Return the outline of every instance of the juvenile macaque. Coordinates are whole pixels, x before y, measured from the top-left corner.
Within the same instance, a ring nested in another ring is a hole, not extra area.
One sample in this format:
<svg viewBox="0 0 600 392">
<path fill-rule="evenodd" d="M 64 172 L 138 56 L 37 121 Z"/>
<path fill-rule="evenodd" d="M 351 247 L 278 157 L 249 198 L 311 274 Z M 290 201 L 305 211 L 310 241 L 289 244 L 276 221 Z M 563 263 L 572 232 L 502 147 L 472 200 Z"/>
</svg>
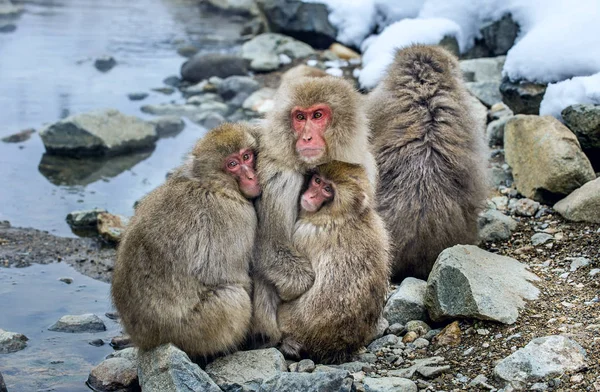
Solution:
<svg viewBox="0 0 600 392">
<path fill-rule="evenodd" d="M 282 85 L 277 92 L 274 110 L 270 112 L 263 127 L 257 168 L 263 192 L 256 204 L 259 224 L 253 269 L 253 276 L 255 285 L 254 300 L 253 335 L 268 345 L 276 343 L 281 338 L 276 319 L 277 306 L 281 299 L 287 301 L 295 299 L 312 286 L 314 277 L 310 262 L 296 251 L 291 243 L 292 232 L 297 218 L 299 199 L 305 173 L 320 164 L 335 160 L 363 165 L 371 182 L 376 183 L 377 172 L 374 159 L 370 150 L 368 138 L 368 127 L 363 98 L 349 83 L 340 78 L 326 77 L 303 77 Z"/>
<path fill-rule="evenodd" d="M 373 191 L 366 174 L 361 166 L 339 162 L 332 162 L 318 167 L 300 201 L 301 209 L 292 237 L 293 247 L 310 261 L 315 274 L 315 282 L 309 290 L 294 301 L 281 304 L 278 311 L 278 322 L 283 335 L 281 350 L 290 357 L 306 356 L 323 363 L 337 363 L 349 360 L 354 352 L 369 341 L 375 330 L 385 302 L 389 276 L 388 235 L 383 222 L 374 209 Z"/>
<path fill-rule="evenodd" d="M 398 51 L 381 84 L 368 96 L 368 111 L 371 122 L 372 140 L 379 171 L 379 183 L 376 194 L 379 212 L 386 223 L 392 239 L 392 277 L 399 282 L 410 276 L 426 280 L 437 257 L 442 250 L 457 244 L 469 244 L 477 242 L 477 216 L 484 204 L 487 192 L 486 177 L 487 158 L 479 125 L 455 57 L 440 47 L 417 45 Z"/>
<path fill-rule="evenodd" d="M 208 356 L 233 350 L 244 341 L 249 331 L 251 315 L 251 282 L 249 271 L 257 224 L 256 215 L 251 199 L 257 197 L 261 191 L 255 171 L 255 139 L 244 125 L 224 124 L 208 133 L 196 144 L 190 160 L 176 171 L 164 184 L 146 196 L 138 207 L 119 247 L 112 283 L 112 297 L 125 329 L 135 344 L 142 349 L 149 349 L 165 343 L 173 343 L 191 356 Z"/>
</svg>

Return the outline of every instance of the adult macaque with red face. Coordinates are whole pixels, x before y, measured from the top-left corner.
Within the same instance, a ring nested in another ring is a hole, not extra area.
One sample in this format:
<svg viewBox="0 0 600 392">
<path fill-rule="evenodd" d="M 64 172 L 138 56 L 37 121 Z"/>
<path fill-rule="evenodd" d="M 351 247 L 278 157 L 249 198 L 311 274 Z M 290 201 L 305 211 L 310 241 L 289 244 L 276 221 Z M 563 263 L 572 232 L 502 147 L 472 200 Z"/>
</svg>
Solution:
<svg viewBox="0 0 600 392">
<path fill-rule="evenodd" d="M 298 358 L 306 356 L 321 363 L 335 363 L 348 361 L 354 352 L 369 341 L 374 332 L 385 303 L 389 274 L 388 236 L 384 223 L 374 209 L 373 189 L 362 166 L 338 162 L 332 162 L 318 167 L 301 198 L 301 209 L 292 237 L 292 242 L 295 249 L 310 261 L 316 277 L 313 286 L 305 293 L 295 300 L 281 304 L 278 310 L 278 320 L 283 339 L 280 350 L 289 357 Z"/>
<path fill-rule="evenodd" d="M 289 77 L 278 90 L 275 100 L 275 108 L 269 113 L 262 130 L 257 166 L 260 182 L 263 188 L 263 193 L 256 203 L 259 224 L 253 269 L 253 276 L 255 285 L 253 331 L 267 345 L 276 343 L 281 338 L 276 319 L 276 311 L 280 300 L 288 301 L 296 298 L 313 285 L 314 275 L 310 262 L 296 251 L 291 243 L 292 231 L 297 218 L 300 194 L 306 172 L 321 164 L 334 160 L 363 165 L 372 184 L 376 182 L 377 171 L 368 141 L 369 133 L 363 98 L 346 80 L 327 76 L 323 77 L 300 77 L 294 80 Z"/>
<path fill-rule="evenodd" d="M 196 145 L 189 161 L 178 169 L 167 181 L 144 198 L 138 207 L 119 246 L 112 284 L 112 297 L 126 331 L 140 349 L 149 349 L 165 343 L 173 343 L 191 356 L 205 357 L 235 349 L 246 339 L 249 329 L 252 311 L 250 298 L 252 286 L 249 271 L 257 223 L 256 214 L 251 199 L 258 196 L 261 190 L 255 170 L 255 154 L 256 142 L 248 127 L 234 124 L 225 124 L 209 132 Z"/>
</svg>

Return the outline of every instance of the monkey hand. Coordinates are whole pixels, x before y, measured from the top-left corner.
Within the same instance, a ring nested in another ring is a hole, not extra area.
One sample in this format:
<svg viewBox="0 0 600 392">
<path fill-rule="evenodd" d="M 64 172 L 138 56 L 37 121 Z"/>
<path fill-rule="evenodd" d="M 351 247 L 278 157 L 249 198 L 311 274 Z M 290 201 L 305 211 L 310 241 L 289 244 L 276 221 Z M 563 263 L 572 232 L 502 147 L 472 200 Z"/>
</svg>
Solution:
<svg viewBox="0 0 600 392">
<path fill-rule="evenodd" d="M 306 292 L 313 285 L 315 278 L 315 274 L 308 260 L 289 252 L 286 259 L 279 264 L 281 268 L 278 275 L 278 279 L 273 279 L 273 282 L 281 299 L 285 302 L 291 301 L 297 298 Z"/>
</svg>

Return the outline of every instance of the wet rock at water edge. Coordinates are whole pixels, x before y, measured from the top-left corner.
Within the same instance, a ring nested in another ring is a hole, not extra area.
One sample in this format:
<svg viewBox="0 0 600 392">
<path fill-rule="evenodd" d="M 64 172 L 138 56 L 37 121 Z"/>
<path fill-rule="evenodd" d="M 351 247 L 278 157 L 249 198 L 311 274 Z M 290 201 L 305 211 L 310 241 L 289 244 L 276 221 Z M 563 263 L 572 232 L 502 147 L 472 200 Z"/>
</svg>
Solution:
<svg viewBox="0 0 600 392">
<path fill-rule="evenodd" d="M 28 338 L 24 335 L 19 333 L 11 332 L 0 329 L 0 354 L 4 354 L 16 352 L 24 349 L 27 345 Z"/>
<path fill-rule="evenodd" d="M 97 332 L 105 331 L 106 327 L 103 321 L 97 316 L 93 314 L 85 314 L 81 315 L 66 315 L 62 317 L 54 324 L 47 329 L 56 332 L 78 333 Z"/>
<path fill-rule="evenodd" d="M 250 62 L 250 68 L 256 71 L 271 71 L 280 67 L 280 55 L 284 54 L 291 59 L 302 58 L 310 56 L 316 53 L 311 46 L 284 35 L 273 33 L 266 33 L 260 35 L 245 43 L 242 48 L 242 56 Z"/>
<path fill-rule="evenodd" d="M 537 381 L 547 377 L 559 376 L 567 372 L 577 372 L 587 367 L 585 350 L 576 342 L 563 336 L 554 335 L 534 339 L 523 348 L 515 352 L 498 363 L 494 369 L 494 377 L 505 385 L 509 385 L 518 389 L 523 389 L 527 382 Z"/>
<path fill-rule="evenodd" d="M 159 137 L 163 137 L 174 136 L 181 132 L 185 127 L 185 123 L 181 117 L 175 116 L 163 116 L 149 121 L 154 125 L 157 133 Z"/>
<path fill-rule="evenodd" d="M 8 136 L 1 139 L 3 142 L 8 143 L 21 143 L 26 141 L 30 139 L 31 135 L 36 132 L 35 131 L 34 129 L 26 129 L 22 131 Z"/>
<path fill-rule="evenodd" d="M 124 392 L 136 392 L 141 391 L 138 379 L 137 363 L 127 358 L 114 357 L 106 359 L 92 369 L 86 383 L 95 391 L 104 392 L 111 392 L 115 391 Z"/>
<path fill-rule="evenodd" d="M 253 93 L 260 88 L 260 84 L 250 77 L 242 76 L 232 76 L 223 80 L 218 87 L 218 92 L 220 96 L 232 106 L 237 107 L 241 107 L 246 99 Z"/>
<path fill-rule="evenodd" d="M 539 114 L 540 105 L 546 90 L 547 85 L 523 81 L 513 82 L 507 79 L 502 81 L 499 88 L 503 98 L 503 102 L 516 114 L 530 114 L 535 115 Z"/>
<path fill-rule="evenodd" d="M 90 210 L 84 210 L 74 211 L 68 214 L 66 218 L 66 222 L 68 223 L 71 228 L 92 228 L 96 226 L 98 221 L 98 215 L 107 211 L 103 209 L 94 209 Z"/>
<path fill-rule="evenodd" d="M 600 178 L 588 182 L 554 205 L 553 209 L 566 219 L 572 221 L 578 221 L 594 223 L 600 223 Z"/>
<path fill-rule="evenodd" d="M 102 72 L 106 72 L 110 71 L 113 67 L 117 65 L 117 63 L 115 59 L 111 56 L 102 56 L 96 59 L 95 58 L 94 64 L 95 68 Z"/>
<path fill-rule="evenodd" d="M 467 245 L 457 245 L 443 251 L 439 256 L 431 271 L 427 284 L 426 303 L 431 319 L 437 321 L 461 317 L 496 321 L 507 324 L 512 324 L 518 319 L 519 310 L 525 306 L 525 300 L 536 300 L 540 291 L 530 282 L 540 280 L 537 276 L 527 270 L 525 265 L 511 258 L 490 253 L 475 246 Z"/>
<path fill-rule="evenodd" d="M 128 98 L 132 101 L 138 101 L 143 100 L 149 96 L 149 94 L 145 92 L 135 92 L 127 94 Z"/>
<path fill-rule="evenodd" d="M 98 156 L 122 154 L 137 150 L 152 148 L 158 138 L 154 125 L 135 117 L 125 115 L 114 109 L 105 110 L 70 116 L 43 129 L 40 135 L 47 151 L 52 154 L 78 157 L 85 156 Z"/>
<path fill-rule="evenodd" d="M 196 83 L 214 76 L 225 78 L 236 75 L 246 75 L 248 72 L 248 61 L 243 58 L 233 55 L 212 53 L 210 54 L 198 54 L 191 58 L 182 65 L 181 70 L 182 79 L 186 80 L 193 83 Z"/>
<path fill-rule="evenodd" d="M 399 288 L 392 293 L 385 306 L 383 316 L 392 324 L 398 323 L 405 324 L 412 320 L 428 320 L 428 316 L 424 301 L 427 283 L 425 281 L 413 278 L 405 278 L 402 282 Z"/>
<path fill-rule="evenodd" d="M 123 349 L 132 347 L 133 344 L 130 336 L 128 335 L 120 335 L 122 336 L 117 336 L 112 338 L 110 344 L 110 346 L 114 348 L 116 350 L 123 350 Z"/>
</svg>

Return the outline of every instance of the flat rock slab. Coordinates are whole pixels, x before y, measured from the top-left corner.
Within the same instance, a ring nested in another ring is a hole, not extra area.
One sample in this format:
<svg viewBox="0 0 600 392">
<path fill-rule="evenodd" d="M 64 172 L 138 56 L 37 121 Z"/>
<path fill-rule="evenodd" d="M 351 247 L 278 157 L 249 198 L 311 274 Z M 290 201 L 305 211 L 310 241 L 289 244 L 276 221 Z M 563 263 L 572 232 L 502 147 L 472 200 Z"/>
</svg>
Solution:
<svg viewBox="0 0 600 392">
<path fill-rule="evenodd" d="M 540 202 L 552 204 L 567 195 L 587 182 L 596 178 L 592 165 L 581 149 L 576 137 L 569 129 L 552 116 L 526 116 L 520 115 L 512 118 L 505 124 L 504 141 L 506 162 L 511 166 L 516 187 L 519 192 L 529 198 Z"/>
<path fill-rule="evenodd" d="M 114 109 L 98 111 L 70 116 L 43 129 L 40 135 L 47 151 L 52 154 L 72 156 L 91 156 L 114 155 L 152 147 L 158 138 L 155 127 L 147 122 L 135 117 L 125 115 Z"/>
<path fill-rule="evenodd" d="M 525 299 L 530 300 L 536 299 L 539 294 L 539 290 L 529 282 L 540 280 L 537 276 L 527 270 L 525 265 L 512 258 L 493 254 L 471 245 L 457 245 L 442 252 L 435 263 L 427 283 L 426 304 L 431 318 L 435 321 L 439 321 L 461 317 L 496 321 L 508 324 L 514 323 L 518 317 L 518 310 L 524 307 Z"/>
<path fill-rule="evenodd" d="M 171 344 L 167 344 L 158 347 L 152 350 L 139 352 L 138 371 L 140 386 L 144 392 L 193 392 L 197 391 L 210 392 L 221 392 L 221 390 L 199 366 L 190 361 L 189 357 L 181 350 Z"/>
<path fill-rule="evenodd" d="M 351 392 L 353 385 L 353 379 L 348 371 L 340 370 L 334 370 L 326 372 L 302 373 L 289 373 L 285 372 L 279 373 L 262 383 L 257 391 L 261 392 L 296 392 L 300 391 L 305 392 Z"/>
<path fill-rule="evenodd" d="M 600 178 L 586 183 L 580 188 L 573 192 L 565 198 L 554 205 L 553 209 L 566 219 L 572 221 L 580 221 L 594 223 L 600 223 Z"/>
<path fill-rule="evenodd" d="M 383 377 L 379 378 L 365 377 L 363 383 L 366 392 L 417 392 L 418 389 L 415 383 L 409 379 L 397 377 Z"/>
<path fill-rule="evenodd" d="M 566 372 L 575 372 L 586 368 L 586 352 L 577 342 L 562 336 L 554 335 L 534 339 L 523 348 L 515 352 L 498 363 L 494 369 L 495 378 L 507 385 L 522 389 L 527 382 L 532 382 L 547 377 L 559 376 Z"/>
<path fill-rule="evenodd" d="M 28 338 L 23 334 L 11 332 L 0 329 L 0 354 L 4 354 L 9 353 L 16 352 L 24 349 L 27 345 Z"/>
<path fill-rule="evenodd" d="M 115 357 L 104 360 L 91 371 L 87 381 L 88 385 L 96 391 L 108 392 L 113 391 L 140 391 L 137 368 L 137 363 L 127 358 L 119 358 Z"/>
<path fill-rule="evenodd" d="M 274 348 L 260 350 L 240 351 L 222 358 L 218 358 L 206 367 L 206 371 L 223 391 L 230 392 L 248 390 L 255 390 L 266 380 L 277 375 L 279 372 L 287 372 L 287 366 L 283 354 Z"/>
<path fill-rule="evenodd" d="M 81 315 L 66 315 L 62 317 L 54 324 L 48 328 L 48 330 L 58 332 L 76 333 L 97 332 L 105 331 L 106 327 L 103 321 L 97 316 L 93 314 L 85 314 Z"/>
<path fill-rule="evenodd" d="M 427 284 L 425 281 L 414 278 L 405 278 L 402 282 L 399 288 L 392 293 L 385 306 L 384 311 L 384 316 L 390 324 L 400 323 L 405 325 L 408 321 L 415 320 L 428 320 L 428 316 L 424 301 Z"/>
</svg>

